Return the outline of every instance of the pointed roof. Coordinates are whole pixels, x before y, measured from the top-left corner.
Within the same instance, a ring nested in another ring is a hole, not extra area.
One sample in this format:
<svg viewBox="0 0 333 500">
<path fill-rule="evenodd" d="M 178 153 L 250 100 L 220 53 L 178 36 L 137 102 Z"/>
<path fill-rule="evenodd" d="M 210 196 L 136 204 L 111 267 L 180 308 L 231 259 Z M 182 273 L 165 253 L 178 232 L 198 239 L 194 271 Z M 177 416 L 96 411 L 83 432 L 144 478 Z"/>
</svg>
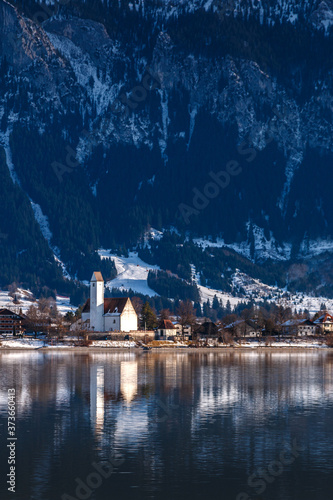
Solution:
<svg viewBox="0 0 333 500">
<path fill-rule="evenodd" d="M 329 313 L 325 312 L 325 313 L 313 322 L 316 324 L 332 323 L 333 322 L 333 318 Z"/>
<path fill-rule="evenodd" d="M 300 323 L 301 327 L 303 325 L 311 326 L 315 326 L 313 321 L 310 320 L 310 319 L 306 319 L 304 320 Z"/>
<path fill-rule="evenodd" d="M 158 327 L 158 329 L 163 329 L 167 330 L 172 329 L 176 329 L 172 322 L 170 320 L 166 319 L 165 319 L 161 321 Z"/>
<path fill-rule="evenodd" d="M 104 314 L 108 314 L 117 313 L 121 314 L 123 311 L 129 298 L 127 297 L 124 297 L 120 298 L 105 298 L 104 301 Z M 89 313 L 90 311 L 90 299 L 87 299 L 87 300 L 83 308 L 82 313 Z"/>
<path fill-rule="evenodd" d="M 101 272 L 93 272 L 93 273 L 92 277 L 90 281 L 93 282 L 104 282 L 104 280 L 102 276 Z"/>
<path fill-rule="evenodd" d="M 14 319 L 21 319 L 21 320 L 25 319 L 25 316 L 21 315 L 23 314 L 18 314 L 6 308 L 1 308 L 0 311 L 0 315 L 1 317 L 6 316 L 14 317 Z"/>
</svg>

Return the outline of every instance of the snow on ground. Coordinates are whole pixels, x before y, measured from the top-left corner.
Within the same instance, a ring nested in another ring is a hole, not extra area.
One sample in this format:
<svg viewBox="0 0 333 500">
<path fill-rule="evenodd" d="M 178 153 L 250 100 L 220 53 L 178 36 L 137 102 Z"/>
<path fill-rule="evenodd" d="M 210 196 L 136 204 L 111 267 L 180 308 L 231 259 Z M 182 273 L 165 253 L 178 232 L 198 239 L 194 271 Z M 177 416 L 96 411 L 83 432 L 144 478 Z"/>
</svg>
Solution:
<svg viewBox="0 0 333 500">
<path fill-rule="evenodd" d="M 40 227 L 41 231 L 49 246 L 53 253 L 53 256 L 56 262 L 61 266 L 63 275 L 65 279 L 72 279 L 69 273 L 66 268 L 65 264 L 60 260 L 60 250 L 56 247 L 51 245 L 52 233 L 49 226 L 49 221 L 47 216 L 43 213 L 41 208 L 39 204 L 33 202 L 33 200 L 29 197 L 30 202 L 34 213 L 35 219 L 38 223 Z"/>
<path fill-rule="evenodd" d="M 265 300 L 279 304 L 285 307 L 291 307 L 293 311 L 296 307 L 297 311 L 307 309 L 310 313 L 314 314 L 321 309 L 321 304 L 326 304 L 326 308 L 333 311 L 333 299 L 329 299 L 325 297 L 310 296 L 300 292 L 293 294 L 275 286 L 270 286 L 237 270 L 233 276 L 233 286 L 235 290 L 239 289 L 241 287 L 245 292 L 245 298 L 242 300 L 252 300 L 255 302 L 259 302 Z"/>
<path fill-rule="evenodd" d="M 233 347 L 234 349 L 243 348 L 253 349 L 262 348 L 320 348 L 325 349 L 329 347 L 325 344 L 315 340 L 310 340 L 294 340 L 288 341 L 284 340 L 280 341 L 274 340 L 267 345 L 265 341 L 256 341 L 237 343 L 237 342 L 232 345 L 215 344 L 209 343 L 209 347 L 215 347 L 220 348 Z M 73 348 L 74 344 L 56 344 L 52 345 L 41 340 L 29 339 L 19 339 L 1 340 L 0 338 L 0 348 L 11 349 L 19 349 L 36 350 L 43 347 L 49 349 L 63 349 Z M 136 342 L 130 341 L 112 341 L 93 341 L 89 348 L 137 348 Z M 190 348 L 187 344 L 179 342 L 175 343 L 166 341 L 165 342 L 153 347 L 158 348 L 164 347 L 173 348 Z"/>
<path fill-rule="evenodd" d="M 105 341 L 94 341 L 91 343 L 91 347 L 112 348 L 132 348 L 136 347 L 136 343 L 132 341 L 114 341 L 109 340 Z"/>
<path fill-rule="evenodd" d="M 14 298 L 10 296 L 8 291 L 0 290 L 0 308 L 9 308 L 15 312 L 19 314 L 20 310 L 24 313 L 26 313 L 31 305 L 37 306 L 37 302 L 34 298 L 32 293 L 28 290 L 18 288 L 15 293 L 18 303 L 14 305 Z M 57 307 L 59 312 L 64 315 L 69 311 L 74 311 L 78 308 L 70 304 L 70 299 L 69 297 L 57 295 L 56 300 Z"/>
<path fill-rule="evenodd" d="M 200 273 L 197 273 L 194 265 L 191 265 L 191 270 L 192 278 L 193 282 L 197 284 L 199 290 L 201 305 L 209 299 L 211 305 L 215 295 L 220 301 L 221 299 L 225 307 L 229 300 L 231 307 L 237 306 L 243 299 L 235 297 L 230 294 L 223 292 L 219 290 L 209 288 L 200 284 Z"/>
<path fill-rule="evenodd" d="M 317 240 L 303 241 L 300 247 L 299 255 L 303 257 L 311 257 L 319 255 L 326 252 L 333 252 L 333 240 L 325 239 L 319 239 Z"/>
<path fill-rule="evenodd" d="M 151 228 L 145 233 L 144 238 L 144 243 L 146 247 L 149 247 L 149 239 L 153 239 L 154 241 L 158 241 L 163 238 L 164 233 L 162 232 L 164 231 L 159 231 L 153 228 Z"/>
<path fill-rule="evenodd" d="M 70 304 L 70 297 L 56 295 L 56 302 L 58 311 L 63 315 L 70 311 L 76 312 L 77 307 L 74 306 Z"/>
<path fill-rule="evenodd" d="M 311 314 L 315 314 L 316 312 L 320 311 L 322 303 L 324 303 L 329 311 L 333 311 L 333 299 L 329 299 L 325 297 L 314 297 L 301 293 L 296 293 L 298 294 L 290 295 L 290 299 L 282 297 L 277 302 L 285 307 L 290 307 L 298 311 L 301 309 L 307 309 Z"/>
<path fill-rule="evenodd" d="M 291 250 L 291 245 L 287 243 L 280 245 L 279 246 L 273 236 L 268 240 L 265 238 L 263 229 L 253 225 L 253 234 L 255 242 L 255 255 L 256 259 L 272 259 L 278 261 L 290 260 Z M 298 256 L 301 258 L 308 258 L 320 255 L 327 252 L 333 253 L 333 240 L 329 239 L 320 239 L 316 240 L 304 240 L 300 246 L 300 250 Z M 245 241 L 238 244 L 228 244 L 221 238 L 216 238 L 215 242 L 209 238 L 196 238 L 192 241 L 202 248 L 219 248 L 226 247 L 232 249 L 252 261 L 249 242 Z"/>
<path fill-rule="evenodd" d="M 35 218 L 39 225 L 43 236 L 49 244 L 49 247 L 53 235 L 50 229 L 49 224 L 48 217 L 44 215 L 40 206 L 36 203 L 35 203 L 30 199 L 31 206 L 33 210 Z"/>
<path fill-rule="evenodd" d="M 60 250 L 56 247 L 51 245 L 52 233 L 49 226 L 49 221 L 47 216 L 43 212 L 39 204 L 33 202 L 33 200 L 29 197 L 30 202 L 33 210 L 35 219 L 38 223 L 42 232 L 43 236 L 48 243 L 50 249 L 52 250 L 55 261 L 61 266 L 63 275 L 65 279 L 72 279 L 69 273 L 66 268 L 65 264 L 60 260 Z"/>
<path fill-rule="evenodd" d="M 154 296 L 159 295 L 147 285 L 148 270 L 157 270 L 161 269 L 157 266 L 150 265 L 141 260 L 136 252 L 130 252 L 128 257 L 120 257 L 109 252 L 111 251 L 103 249 L 97 251 L 102 259 L 108 258 L 113 260 L 118 274 L 116 278 L 106 283 L 106 287 L 110 289 L 115 288 L 125 291 L 131 289 L 136 292 L 145 295 Z"/>
<path fill-rule="evenodd" d="M 20 185 L 20 183 L 17 175 L 15 171 L 14 165 L 12 161 L 12 155 L 10 147 L 9 136 L 10 138 L 11 129 L 7 129 L 7 131 L 5 132 L 0 132 L 0 145 L 4 148 L 6 159 L 7 167 L 8 167 L 11 178 L 14 184 L 16 184 Z"/>
<path fill-rule="evenodd" d="M 160 240 L 163 236 L 163 231 L 160 231 L 153 228 L 150 228 L 149 233 L 149 237 L 153 238 L 153 240 Z"/>
<path fill-rule="evenodd" d="M 266 345 L 265 341 L 261 341 L 247 342 L 239 344 L 235 343 L 234 346 L 236 348 L 252 348 L 252 349 L 260 347 L 284 348 L 288 347 L 299 348 L 329 348 L 326 344 L 319 342 L 315 340 L 292 340 L 288 341 L 284 340 L 282 341 L 273 341 L 267 345 Z"/>
<path fill-rule="evenodd" d="M 228 300 L 233 308 L 242 301 L 245 302 L 251 300 L 255 302 L 260 302 L 265 299 L 271 302 L 275 301 L 285 307 L 290 307 L 294 310 L 307 309 L 313 314 L 319 310 L 322 303 L 325 303 L 328 309 L 333 311 L 333 299 L 328 299 L 325 297 L 312 297 L 302 293 L 292 294 L 278 287 L 266 285 L 259 280 L 253 278 L 237 270 L 233 277 L 233 284 L 235 291 L 241 287 L 245 292 L 245 296 L 234 296 L 225 292 L 207 287 L 200 284 L 200 278 L 194 266 L 192 264 L 192 279 L 197 285 L 200 293 L 201 303 L 205 302 L 209 299 L 211 304 L 215 294 L 226 306 Z M 157 296 L 156 292 L 150 288 L 147 283 L 148 271 L 161 269 L 157 266 L 150 265 L 141 260 L 136 252 L 130 252 L 128 257 L 120 257 L 109 252 L 109 250 L 102 249 L 98 251 L 101 258 L 111 258 L 115 263 L 118 275 L 115 279 L 106 283 L 106 287 L 110 289 L 114 288 L 118 288 L 125 291 L 131 289 L 135 292 L 151 296 Z"/>
<path fill-rule="evenodd" d="M 49 221 L 47 216 L 43 212 L 39 204 L 33 202 L 33 200 L 29 197 L 30 202 L 34 213 L 35 219 L 38 223 L 40 227 L 41 231 L 49 246 L 53 253 L 53 256 L 56 262 L 61 266 L 63 275 L 65 279 L 72 279 L 69 273 L 66 268 L 65 264 L 60 260 L 60 250 L 56 247 L 51 245 L 52 233 L 49 226 Z"/>
<path fill-rule="evenodd" d="M 234 250 L 238 253 L 249 259 L 250 259 L 250 246 L 247 242 L 243 242 L 239 244 L 226 244 L 223 238 L 216 238 L 214 242 L 210 239 L 200 238 L 194 238 L 193 243 L 200 247 L 204 249 L 209 248 L 220 248 L 225 247 L 230 248 Z"/>
<path fill-rule="evenodd" d="M 10 348 L 29 349 L 36 349 L 40 348 L 44 346 L 44 341 L 31 339 L 14 339 L 12 340 L 1 340 L 0 343 L 2 348 Z"/>
<path fill-rule="evenodd" d="M 221 291 L 202 286 L 203 285 L 198 285 L 201 301 L 201 303 L 205 302 L 209 299 L 211 305 L 215 294 L 218 300 L 222 299 L 223 304 L 224 308 L 229 300 L 230 303 L 232 308 L 238 305 L 238 303 L 244 301 L 244 299 L 237 297 L 235 297 L 227 293 L 225 293 Z"/>
<path fill-rule="evenodd" d="M 289 260 L 291 251 L 291 245 L 286 243 L 281 246 L 277 244 L 273 236 L 268 240 L 265 238 L 263 229 L 255 225 L 252 226 L 254 239 L 255 255 L 256 259 L 271 259 L 279 261 Z M 192 240 L 193 242 L 204 249 L 208 247 L 216 248 L 227 247 L 242 255 L 250 260 L 253 260 L 251 255 L 250 242 L 246 241 L 239 243 L 227 244 L 222 238 L 218 238 L 214 241 L 202 238 L 197 238 Z"/>
</svg>

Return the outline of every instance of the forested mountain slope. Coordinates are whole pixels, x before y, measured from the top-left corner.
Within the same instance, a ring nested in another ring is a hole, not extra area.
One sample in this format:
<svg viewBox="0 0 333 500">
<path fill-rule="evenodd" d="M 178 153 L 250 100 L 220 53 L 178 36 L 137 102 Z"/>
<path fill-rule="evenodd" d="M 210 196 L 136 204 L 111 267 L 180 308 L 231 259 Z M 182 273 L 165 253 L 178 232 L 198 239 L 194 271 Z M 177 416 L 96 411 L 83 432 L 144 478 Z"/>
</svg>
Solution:
<svg viewBox="0 0 333 500">
<path fill-rule="evenodd" d="M 7 228 L 4 220 L 0 220 L 0 232 L 13 239 L 18 229 L 26 239 L 14 251 L 25 251 L 29 264 L 12 264 L 12 258 L 4 247 L 0 276 L 1 286 L 14 279 L 31 284 L 34 276 L 41 275 L 43 281 L 58 280 L 59 270 L 52 257 L 53 252 L 64 262 L 72 278 L 89 279 L 90 268 L 98 264 L 96 249 L 136 245 L 150 226 L 160 230 L 173 227 L 185 237 L 217 237 L 248 252 L 247 257 L 255 261 L 283 259 L 292 264 L 313 255 L 313 248 L 332 249 L 332 132 L 333 4 L 329 1 L 192 1 L 66 1 L 41 3 L 33 0 L 0 1 L 0 143 L 2 147 L 2 172 L 11 187 L 1 193 L 18 211 L 16 226 Z M 49 237 L 46 245 L 43 231 L 35 228 L 40 257 L 49 252 L 50 270 L 34 258 L 29 239 L 35 226 L 36 205 L 48 223 Z M 25 209 L 25 218 L 19 216 L 19 204 L 30 203 L 32 210 Z"/>
</svg>

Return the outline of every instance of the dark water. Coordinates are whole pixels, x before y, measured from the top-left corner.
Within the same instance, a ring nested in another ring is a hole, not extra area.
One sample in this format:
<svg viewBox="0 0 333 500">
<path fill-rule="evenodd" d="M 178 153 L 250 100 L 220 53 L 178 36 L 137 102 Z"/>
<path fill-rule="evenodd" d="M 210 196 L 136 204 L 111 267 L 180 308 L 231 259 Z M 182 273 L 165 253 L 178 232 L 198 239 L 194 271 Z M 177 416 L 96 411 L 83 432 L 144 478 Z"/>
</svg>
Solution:
<svg viewBox="0 0 333 500">
<path fill-rule="evenodd" d="M 208 352 L 76 354 L 55 352 L 47 354 L 11 352 L 0 354 L 0 432 L 1 498 L 19 500 L 134 499 L 305 500 L 333 499 L 333 355 L 328 352 L 290 353 L 220 353 Z M 8 492 L 6 484 L 7 464 L 7 391 L 15 387 L 17 400 L 16 493 Z M 107 463 L 112 460 L 113 472 Z"/>
</svg>

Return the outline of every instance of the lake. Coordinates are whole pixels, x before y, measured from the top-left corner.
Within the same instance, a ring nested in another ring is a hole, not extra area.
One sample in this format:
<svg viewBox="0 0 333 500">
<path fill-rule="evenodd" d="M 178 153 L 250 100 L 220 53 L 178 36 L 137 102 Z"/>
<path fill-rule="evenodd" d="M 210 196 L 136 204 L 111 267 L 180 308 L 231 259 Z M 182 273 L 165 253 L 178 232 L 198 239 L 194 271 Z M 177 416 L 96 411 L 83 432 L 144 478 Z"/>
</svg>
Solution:
<svg viewBox="0 0 333 500">
<path fill-rule="evenodd" d="M 107 353 L 37 352 L 0 352 L 0 441 L 1 499 L 26 500 L 123 500 L 150 499 L 173 500 L 207 499 L 232 500 L 326 500 L 333 497 L 333 355 L 329 350 L 301 352 L 224 352 L 208 350 L 199 352 L 111 352 Z M 15 389 L 16 403 L 15 459 L 16 493 L 7 491 L 8 458 L 7 405 L 8 389 Z"/>
</svg>

